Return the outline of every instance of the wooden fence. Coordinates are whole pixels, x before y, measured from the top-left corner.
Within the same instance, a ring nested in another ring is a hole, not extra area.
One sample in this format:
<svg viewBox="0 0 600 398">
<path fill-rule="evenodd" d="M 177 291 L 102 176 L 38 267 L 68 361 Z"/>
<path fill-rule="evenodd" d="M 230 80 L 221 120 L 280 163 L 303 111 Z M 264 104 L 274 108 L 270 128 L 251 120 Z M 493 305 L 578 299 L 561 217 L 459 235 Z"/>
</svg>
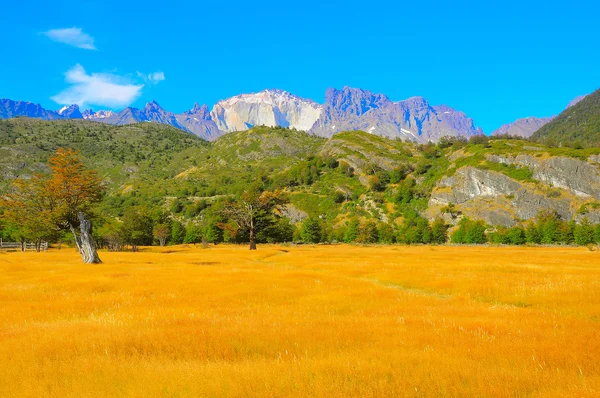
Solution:
<svg viewBox="0 0 600 398">
<path fill-rule="evenodd" d="M 6 242 L 0 239 L 0 250 L 5 249 L 17 249 L 22 250 L 23 247 L 27 251 L 37 251 L 38 249 L 35 243 L 27 242 L 23 244 L 20 242 Z M 42 242 L 39 247 L 40 251 L 48 251 L 48 242 Z"/>
</svg>

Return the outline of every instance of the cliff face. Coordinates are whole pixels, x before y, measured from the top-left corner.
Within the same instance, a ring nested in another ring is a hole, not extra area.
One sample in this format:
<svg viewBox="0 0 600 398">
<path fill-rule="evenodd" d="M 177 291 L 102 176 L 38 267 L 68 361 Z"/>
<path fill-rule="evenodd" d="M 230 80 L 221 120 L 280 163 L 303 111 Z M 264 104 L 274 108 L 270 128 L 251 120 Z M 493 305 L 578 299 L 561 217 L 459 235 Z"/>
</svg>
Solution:
<svg viewBox="0 0 600 398">
<path fill-rule="evenodd" d="M 218 102 L 214 107 L 211 113 L 211 118 L 216 124 L 219 130 L 226 132 L 241 131 L 246 130 L 254 126 L 264 125 L 269 127 L 280 126 L 306 131 L 310 130 L 322 113 L 322 106 L 312 101 L 301 98 L 279 90 L 267 90 L 254 94 L 243 94 Z"/>
<path fill-rule="evenodd" d="M 562 219 L 569 220 L 574 217 L 579 220 L 586 216 L 591 222 L 600 222 L 600 210 L 591 208 L 581 211 L 583 204 L 600 201 L 600 169 L 597 157 L 590 157 L 587 161 L 565 157 L 534 156 L 525 154 L 516 156 L 502 155 L 487 155 L 486 160 L 491 163 L 498 163 L 530 169 L 532 177 L 532 181 L 518 181 L 500 172 L 470 166 L 459 168 L 453 175 L 442 178 L 433 190 L 426 215 L 433 217 L 441 211 L 439 209 L 453 202 L 463 214 L 474 219 L 483 219 L 489 224 L 510 227 L 521 221 L 532 219 L 542 210 L 550 210 L 556 212 Z"/>
</svg>

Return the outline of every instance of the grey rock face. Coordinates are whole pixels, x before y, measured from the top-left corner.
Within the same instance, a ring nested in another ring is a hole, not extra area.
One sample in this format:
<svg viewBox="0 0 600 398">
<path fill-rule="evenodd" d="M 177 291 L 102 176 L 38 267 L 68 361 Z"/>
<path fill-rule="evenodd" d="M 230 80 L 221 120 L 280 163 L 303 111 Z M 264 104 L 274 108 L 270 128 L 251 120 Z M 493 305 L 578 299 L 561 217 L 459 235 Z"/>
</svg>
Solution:
<svg viewBox="0 0 600 398">
<path fill-rule="evenodd" d="M 291 222 L 296 223 L 308 218 L 308 214 L 304 211 L 299 209 L 292 204 L 285 204 L 281 210 L 283 216 L 287 217 Z"/>
<path fill-rule="evenodd" d="M 573 213 L 570 207 L 571 203 L 569 199 L 565 198 L 549 198 L 525 188 L 522 188 L 515 193 L 512 203 L 515 213 L 520 219 L 526 220 L 535 218 L 540 211 L 547 209 L 554 210 L 563 220 L 571 220 Z"/>
<path fill-rule="evenodd" d="M 533 178 L 553 187 L 565 189 L 577 196 L 584 198 L 593 198 L 600 201 L 600 168 L 583 160 L 565 157 L 536 158 L 530 155 L 504 156 L 492 155 L 487 157 L 489 161 L 528 167 L 533 173 Z"/>
<path fill-rule="evenodd" d="M 385 95 L 377 94 L 364 90 L 345 87 L 341 90 L 331 89 L 327 90 L 323 113 L 310 131 L 315 134 L 328 137 L 340 131 L 355 130 L 363 130 L 376 135 L 424 143 L 429 141 L 436 142 L 444 136 L 462 136 L 467 137 L 478 134 L 483 134 L 482 130 L 474 126 L 473 121 L 464 114 L 446 106 L 431 106 L 423 97 L 414 97 L 403 101 L 395 102 L 390 101 Z"/>
<path fill-rule="evenodd" d="M 566 197 L 549 197 L 539 192 L 532 186 L 515 181 L 501 173 L 469 167 L 465 167 L 458 170 L 454 176 L 442 178 L 433 191 L 429 203 L 428 215 L 432 218 L 441 207 L 451 203 L 455 203 L 463 213 L 471 218 L 485 220 L 488 224 L 510 227 L 515 225 L 520 220 L 534 219 L 541 210 L 548 209 L 555 211 L 562 219 L 569 220 L 573 217 L 574 213 L 571 207 L 571 200 Z"/>
<path fill-rule="evenodd" d="M 432 199 L 441 203 L 448 204 L 448 203 L 461 204 L 478 197 L 496 197 L 514 194 L 521 186 L 519 183 L 500 173 L 483 170 L 472 167 L 465 167 L 458 170 L 454 176 L 442 178 L 436 187 L 443 189 L 432 196 Z M 443 188 L 449 188 L 445 190 Z"/>
<path fill-rule="evenodd" d="M 529 137 L 543 126 L 548 123 L 553 119 L 552 117 L 544 118 L 528 117 L 526 118 L 519 119 L 512 123 L 503 125 L 492 133 L 493 136 L 503 135 L 516 136 L 527 138 Z"/>
</svg>

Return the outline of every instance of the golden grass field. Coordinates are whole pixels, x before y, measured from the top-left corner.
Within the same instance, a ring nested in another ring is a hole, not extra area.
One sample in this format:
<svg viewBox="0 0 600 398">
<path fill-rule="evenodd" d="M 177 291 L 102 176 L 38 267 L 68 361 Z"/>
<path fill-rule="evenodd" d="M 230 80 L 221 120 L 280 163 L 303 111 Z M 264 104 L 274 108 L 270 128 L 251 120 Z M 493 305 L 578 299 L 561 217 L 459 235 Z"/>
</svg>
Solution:
<svg viewBox="0 0 600 398">
<path fill-rule="evenodd" d="M 223 245 L 206 249 L 191 247 L 148 248 L 138 253 L 101 253 L 102 265 L 84 265 L 74 249 L 52 250 L 47 253 L 0 253 L 0 397 L 181 397 L 219 396 L 422 397 L 482 396 L 587 397 L 600 396 L 600 252 L 577 248 L 432 247 L 284 246 L 262 246 L 254 253 L 245 247 Z"/>
</svg>

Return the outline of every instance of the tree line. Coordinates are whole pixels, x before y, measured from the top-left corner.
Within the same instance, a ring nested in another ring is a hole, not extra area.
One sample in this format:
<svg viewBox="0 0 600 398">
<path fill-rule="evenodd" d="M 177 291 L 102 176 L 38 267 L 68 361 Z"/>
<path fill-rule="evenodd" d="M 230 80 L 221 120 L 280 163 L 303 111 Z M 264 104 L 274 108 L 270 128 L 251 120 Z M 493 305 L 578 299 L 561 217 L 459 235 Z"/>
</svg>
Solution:
<svg viewBox="0 0 600 398">
<path fill-rule="evenodd" d="M 391 181 L 397 184 L 394 200 L 398 208 L 399 221 L 351 216 L 344 220 L 328 220 L 328 215 L 311 216 L 296 224 L 292 223 L 285 215 L 285 206 L 289 201 L 285 190 L 267 190 L 260 182 L 250 185 L 237 194 L 225 196 L 209 203 L 202 199 L 186 206 L 185 217 L 178 216 L 182 211 L 182 203 L 177 199 L 172 200 L 170 206 L 131 206 L 115 217 L 100 214 L 98 205 L 105 193 L 104 185 L 94 170 L 87 169 L 78 153 L 70 149 L 59 149 L 49 161 L 50 174 L 38 173 L 27 179 L 15 179 L 12 189 L 0 200 L 0 238 L 34 242 L 69 242 L 76 245 L 85 263 L 101 262 L 96 250 L 97 246 L 116 251 L 130 249 L 136 251 L 139 246 L 190 243 L 248 243 L 251 250 L 256 249 L 257 243 L 280 243 L 284 242 L 317 243 L 443 244 L 449 241 L 456 244 L 567 244 L 588 245 L 600 243 L 600 225 L 594 225 L 585 218 L 580 222 L 561 220 L 556 213 L 545 211 L 529 222 L 509 228 L 487 226 L 484 222 L 463 217 L 451 203 L 432 222 L 420 215 L 414 206 L 423 196 L 414 180 L 407 176 L 412 170 L 406 165 L 386 174 L 375 168 L 370 180 L 373 185 L 386 184 Z M 318 169 L 341 167 L 336 161 L 316 158 L 307 162 L 308 167 L 297 169 L 289 183 L 302 183 L 306 179 L 319 178 Z M 458 222 L 450 235 L 450 226 L 443 217 L 445 213 Z"/>
</svg>

